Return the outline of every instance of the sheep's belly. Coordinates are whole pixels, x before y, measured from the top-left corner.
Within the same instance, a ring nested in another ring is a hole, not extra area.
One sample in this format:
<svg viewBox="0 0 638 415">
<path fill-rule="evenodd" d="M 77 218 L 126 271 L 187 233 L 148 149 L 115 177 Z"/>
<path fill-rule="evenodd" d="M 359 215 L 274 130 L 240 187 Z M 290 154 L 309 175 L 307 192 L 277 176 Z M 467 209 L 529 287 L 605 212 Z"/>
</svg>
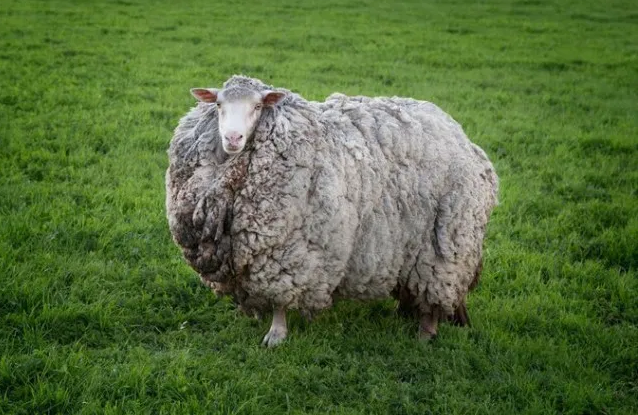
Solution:
<svg viewBox="0 0 638 415">
<path fill-rule="evenodd" d="M 397 284 L 397 278 L 387 273 L 373 273 L 369 274 L 347 273 L 334 293 L 335 297 L 350 298 L 354 299 L 367 300 L 381 299 L 389 297 Z"/>
</svg>

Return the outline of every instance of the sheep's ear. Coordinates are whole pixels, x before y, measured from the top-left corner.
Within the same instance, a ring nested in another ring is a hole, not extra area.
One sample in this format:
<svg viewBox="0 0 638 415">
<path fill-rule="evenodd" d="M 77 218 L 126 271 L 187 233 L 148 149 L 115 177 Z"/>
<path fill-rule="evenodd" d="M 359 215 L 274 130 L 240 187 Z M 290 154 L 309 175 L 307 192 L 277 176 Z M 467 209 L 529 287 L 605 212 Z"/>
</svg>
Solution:
<svg viewBox="0 0 638 415">
<path fill-rule="evenodd" d="M 284 92 L 280 92 L 268 90 L 262 92 L 262 101 L 265 106 L 271 106 L 275 105 L 283 99 L 286 95 Z"/>
<path fill-rule="evenodd" d="M 202 102 L 213 103 L 217 101 L 218 91 L 217 89 L 203 88 L 194 88 L 190 90 L 190 91 L 193 96 L 198 100 Z"/>
</svg>

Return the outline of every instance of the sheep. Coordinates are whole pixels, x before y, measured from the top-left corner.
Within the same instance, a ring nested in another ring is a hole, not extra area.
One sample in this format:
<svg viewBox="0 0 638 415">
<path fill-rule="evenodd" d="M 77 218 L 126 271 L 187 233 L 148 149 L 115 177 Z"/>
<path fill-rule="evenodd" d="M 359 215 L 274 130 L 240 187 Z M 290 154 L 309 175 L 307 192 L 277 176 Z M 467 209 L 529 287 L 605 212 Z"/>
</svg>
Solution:
<svg viewBox="0 0 638 415">
<path fill-rule="evenodd" d="M 436 337 L 439 321 L 450 320 L 461 326 L 469 323 L 465 302 L 467 293 L 477 284 L 482 266 L 483 241 L 489 216 L 497 204 L 498 178 L 485 152 L 470 141 L 456 121 L 433 103 L 410 98 L 350 96 L 334 93 L 323 102 L 310 101 L 286 89 L 269 86 L 257 79 L 234 75 L 219 88 L 195 88 L 190 91 L 199 102 L 180 120 L 168 149 L 169 166 L 166 172 L 166 213 L 173 240 L 180 247 L 187 262 L 218 295 L 230 295 L 241 311 L 257 317 L 272 313 L 272 324 L 262 343 L 272 348 L 287 338 L 286 310 L 296 309 L 308 317 L 331 306 L 336 298 L 367 300 L 395 297 L 400 312 L 418 318 L 420 338 L 429 339 Z"/>
</svg>

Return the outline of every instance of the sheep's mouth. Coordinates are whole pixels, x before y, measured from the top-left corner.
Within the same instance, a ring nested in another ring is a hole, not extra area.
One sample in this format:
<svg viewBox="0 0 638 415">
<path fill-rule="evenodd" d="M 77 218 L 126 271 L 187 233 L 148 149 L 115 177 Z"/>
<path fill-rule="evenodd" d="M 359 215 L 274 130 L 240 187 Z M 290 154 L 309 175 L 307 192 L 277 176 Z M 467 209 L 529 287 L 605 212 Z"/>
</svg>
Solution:
<svg viewBox="0 0 638 415">
<path fill-rule="evenodd" d="M 236 154 L 240 152 L 242 150 L 243 146 L 230 144 L 226 144 L 225 149 L 228 154 Z"/>
</svg>

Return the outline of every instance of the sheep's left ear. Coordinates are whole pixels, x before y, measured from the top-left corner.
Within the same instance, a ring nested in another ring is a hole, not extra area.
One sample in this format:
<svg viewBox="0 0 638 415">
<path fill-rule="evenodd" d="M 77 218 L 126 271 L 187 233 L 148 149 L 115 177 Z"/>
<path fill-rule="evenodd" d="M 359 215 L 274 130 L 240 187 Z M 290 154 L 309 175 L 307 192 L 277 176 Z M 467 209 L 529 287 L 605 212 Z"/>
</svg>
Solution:
<svg viewBox="0 0 638 415">
<path fill-rule="evenodd" d="M 283 99 L 286 95 L 284 92 L 280 92 L 268 90 L 262 92 L 262 101 L 265 106 L 273 106 L 275 105 Z"/>
</svg>

